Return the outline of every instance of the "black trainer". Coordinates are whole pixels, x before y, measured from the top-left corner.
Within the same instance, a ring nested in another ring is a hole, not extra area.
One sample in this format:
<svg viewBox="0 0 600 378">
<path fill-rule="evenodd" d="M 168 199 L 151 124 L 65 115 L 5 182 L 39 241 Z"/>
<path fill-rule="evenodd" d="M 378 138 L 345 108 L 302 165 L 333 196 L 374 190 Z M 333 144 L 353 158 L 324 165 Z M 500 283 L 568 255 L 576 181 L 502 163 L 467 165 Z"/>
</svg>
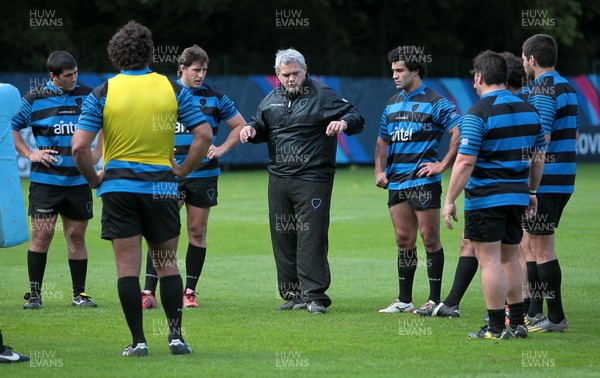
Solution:
<svg viewBox="0 0 600 378">
<path fill-rule="evenodd" d="M 29 361 L 30 357 L 25 355 L 19 354 L 12 351 L 11 347 L 10 347 L 6 345 L 4 346 L 5 350 L 3 353 L 0 353 L 0 363 L 15 363 Z"/>
<path fill-rule="evenodd" d="M 176 338 L 172 339 L 171 339 L 169 343 L 169 347 L 171 354 L 175 355 L 179 355 L 188 354 L 192 353 L 192 348 L 186 343 L 180 339 Z"/>
<path fill-rule="evenodd" d="M 422 316 L 426 316 L 428 317 L 433 316 L 432 314 L 435 309 L 440 304 L 428 299 L 428 301 L 418 309 L 413 312 L 416 314 Z"/>
<path fill-rule="evenodd" d="M 130 345 L 122 352 L 122 356 L 129 357 L 144 357 L 148 356 L 148 349 L 146 344 L 144 343 L 137 343 L 135 347 L 135 348 L 131 345 Z"/>
<path fill-rule="evenodd" d="M 307 303 L 301 299 L 293 298 L 289 300 L 284 304 L 277 307 L 277 311 L 293 310 L 297 310 L 306 308 L 307 307 Z"/>
<path fill-rule="evenodd" d="M 321 302 L 317 300 L 312 300 L 314 301 L 309 302 L 307 306 L 308 311 L 313 314 L 325 314 L 326 310 L 325 306 L 323 306 Z"/>
<path fill-rule="evenodd" d="M 92 298 L 85 293 L 83 292 L 78 295 L 73 297 L 72 304 L 73 306 L 82 307 L 97 307 L 97 304 L 90 300 Z"/>
<path fill-rule="evenodd" d="M 469 332 L 467 335 L 468 338 L 473 339 L 509 339 L 511 336 L 509 332 L 505 329 L 500 333 L 495 333 L 491 331 L 490 325 L 486 325 L 481 328 L 481 330 L 477 332 Z"/>
<path fill-rule="evenodd" d="M 511 337 L 514 338 L 523 338 L 523 339 L 528 337 L 528 330 L 526 326 L 522 325 L 519 325 L 515 328 L 509 327 L 508 331 Z"/>
<path fill-rule="evenodd" d="M 446 305 L 442 302 L 440 302 L 432 312 L 431 316 L 434 317 L 440 317 L 459 318 L 460 316 L 460 310 L 459 305 L 451 306 L 451 307 Z"/>
<path fill-rule="evenodd" d="M 42 304 L 41 293 L 37 292 L 27 292 L 24 296 L 24 297 L 27 301 L 23 306 L 24 309 L 38 309 L 42 307 Z"/>
</svg>

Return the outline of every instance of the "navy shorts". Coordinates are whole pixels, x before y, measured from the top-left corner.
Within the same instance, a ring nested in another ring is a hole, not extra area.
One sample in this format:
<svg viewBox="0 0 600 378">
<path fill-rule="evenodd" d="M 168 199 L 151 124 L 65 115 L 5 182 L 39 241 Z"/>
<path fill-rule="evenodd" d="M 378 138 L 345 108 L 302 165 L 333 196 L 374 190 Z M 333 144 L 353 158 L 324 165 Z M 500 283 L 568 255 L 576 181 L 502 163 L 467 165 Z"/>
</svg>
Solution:
<svg viewBox="0 0 600 378">
<path fill-rule="evenodd" d="M 219 203 L 217 202 L 218 194 L 218 176 L 213 177 L 184 179 L 178 182 L 179 200 L 196 207 L 201 208 L 207 208 L 215 206 Z"/>
<path fill-rule="evenodd" d="M 505 244 L 519 244 L 523 236 L 522 222 L 523 216 L 526 206 L 510 205 L 474 210 L 464 210 L 464 238 L 470 240 L 480 242 L 495 242 L 500 241 Z"/>
<path fill-rule="evenodd" d="M 162 198 L 158 200 L 151 194 L 144 194 L 121 192 L 111 192 L 102 195 L 103 208 L 102 213 L 102 229 L 101 238 L 109 240 L 132 237 L 141 234 L 147 241 L 158 244 L 172 239 L 180 234 L 180 224 L 179 209 L 176 195 L 169 199 Z"/>
<path fill-rule="evenodd" d="M 441 205 L 441 199 L 442 189 L 440 181 L 435 183 L 432 183 L 405 189 L 397 190 L 389 190 L 388 203 L 388 208 L 401 203 L 408 201 L 414 210 L 440 209 Z"/>
<path fill-rule="evenodd" d="M 537 193 L 538 207 L 536 216 L 523 222 L 523 226 L 529 234 L 538 235 L 552 235 L 557 227 L 561 218 L 563 211 L 571 196 L 571 194 L 556 193 Z"/>
<path fill-rule="evenodd" d="M 88 220 L 93 218 L 93 207 L 92 192 L 90 186 L 86 184 L 75 186 L 61 186 L 44 184 L 32 182 L 29 188 L 29 204 L 28 215 L 32 217 L 42 218 L 43 217 L 52 217 L 60 214 L 70 219 L 80 221 Z"/>
</svg>

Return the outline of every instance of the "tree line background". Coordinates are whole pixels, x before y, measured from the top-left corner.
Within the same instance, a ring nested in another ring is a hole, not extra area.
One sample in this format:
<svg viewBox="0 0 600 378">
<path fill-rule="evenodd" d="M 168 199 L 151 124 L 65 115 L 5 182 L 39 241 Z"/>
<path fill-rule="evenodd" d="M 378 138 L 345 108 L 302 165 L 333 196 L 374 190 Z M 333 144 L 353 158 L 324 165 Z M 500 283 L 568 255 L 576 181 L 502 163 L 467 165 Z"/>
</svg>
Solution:
<svg viewBox="0 0 600 378">
<path fill-rule="evenodd" d="M 115 72 L 106 54 L 107 43 L 116 30 L 129 20 L 134 19 L 152 29 L 156 54 L 161 55 L 152 68 L 159 72 L 174 74 L 176 65 L 169 60 L 191 44 L 199 44 L 210 54 L 210 75 L 236 75 L 269 74 L 273 72 L 274 54 L 278 49 L 293 47 L 304 53 L 311 74 L 363 77 L 382 77 L 391 75 L 386 53 L 396 46 L 408 44 L 421 47 L 430 58 L 429 77 L 468 77 L 472 58 L 482 50 L 510 51 L 520 56 L 522 42 L 532 34 L 547 33 L 555 37 L 559 45 L 558 71 L 564 75 L 600 72 L 600 3 L 590 0 L 542 0 L 520 1 L 494 0 L 325 0 L 303 1 L 272 0 L 258 1 L 232 0 L 93 0 L 77 2 L 71 1 L 40 0 L 15 2 L 4 6 L 0 36 L 0 72 L 42 72 L 46 70 L 46 60 L 49 53 L 59 49 L 70 51 L 78 61 L 80 72 Z"/>
</svg>

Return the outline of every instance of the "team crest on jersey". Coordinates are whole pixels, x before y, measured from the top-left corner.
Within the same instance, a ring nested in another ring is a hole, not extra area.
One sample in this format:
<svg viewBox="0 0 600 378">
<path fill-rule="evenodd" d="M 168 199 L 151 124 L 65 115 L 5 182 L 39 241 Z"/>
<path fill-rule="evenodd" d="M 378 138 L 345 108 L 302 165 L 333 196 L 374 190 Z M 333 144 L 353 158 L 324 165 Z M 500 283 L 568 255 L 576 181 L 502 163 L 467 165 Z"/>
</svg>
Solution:
<svg viewBox="0 0 600 378">
<path fill-rule="evenodd" d="M 212 188 L 207 190 L 207 194 L 210 200 L 213 201 L 214 201 L 215 196 L 216 192 L 214 188 Z"/>
<path fill-rule="evenodd" d="M 299 105 L 302 109 L 303 108 L 307 105 L 308 99 L 304 98 L 306 99 L 302 99 L 299 101 Z"/>
<path fill-rule="evenodd" d="M 82 105 L 83 99 L 80 97 L 79 97 L 75 99 L 75 104 L 76 102 L 77 106 L 81 107 Z"/>
<path fill-rule="evenodd" d="M 413 113 L 419 108 L 419 104 L 413 104 L 411 109 L 411 113 L 412 111 Z"/>
<path fill-rule="evenodd" d="M 205 98 L 201 98 L 199 102 L 200 106 L 202 107 L 206 106 L 207 100 Z"/>
<path fill-rule="evenodd" d="M 93 204 L 91 201 L 86 203 L 86 210 L 90 213 L 91 213 L 93 208 Z"/>
<path fill-rule="evenodd" d="M 313 210 L 317 210 L 320 206 L 322 202 L 323 201 L 319 198 L 315 198 L 311 200 L 311 204 L 313 208 Z"/>
</svg>

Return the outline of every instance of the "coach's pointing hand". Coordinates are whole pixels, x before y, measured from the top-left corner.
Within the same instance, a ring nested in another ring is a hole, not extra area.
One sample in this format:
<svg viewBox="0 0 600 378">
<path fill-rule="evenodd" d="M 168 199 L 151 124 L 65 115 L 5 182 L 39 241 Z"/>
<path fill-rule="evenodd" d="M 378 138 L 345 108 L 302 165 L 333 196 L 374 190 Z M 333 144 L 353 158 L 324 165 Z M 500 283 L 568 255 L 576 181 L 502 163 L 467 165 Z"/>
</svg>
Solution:
<svg viewBox="0 0 600 378">
<path fill-rule="evenodd" d="M 347 122 L 345 121 L 331 121 L 327 127 L 326 131 L 326 135 L 331 136 L 339 135 L 344 131 L 347 129 Z"/>
<path fill-rule="evenodd" d="M 246 143 L 250 139 L 254 138 L 256 134 L 256 131 L 252 126 L 246 125 L 240 130 L 240 139 L 241 143 Z"/>
</svg>

